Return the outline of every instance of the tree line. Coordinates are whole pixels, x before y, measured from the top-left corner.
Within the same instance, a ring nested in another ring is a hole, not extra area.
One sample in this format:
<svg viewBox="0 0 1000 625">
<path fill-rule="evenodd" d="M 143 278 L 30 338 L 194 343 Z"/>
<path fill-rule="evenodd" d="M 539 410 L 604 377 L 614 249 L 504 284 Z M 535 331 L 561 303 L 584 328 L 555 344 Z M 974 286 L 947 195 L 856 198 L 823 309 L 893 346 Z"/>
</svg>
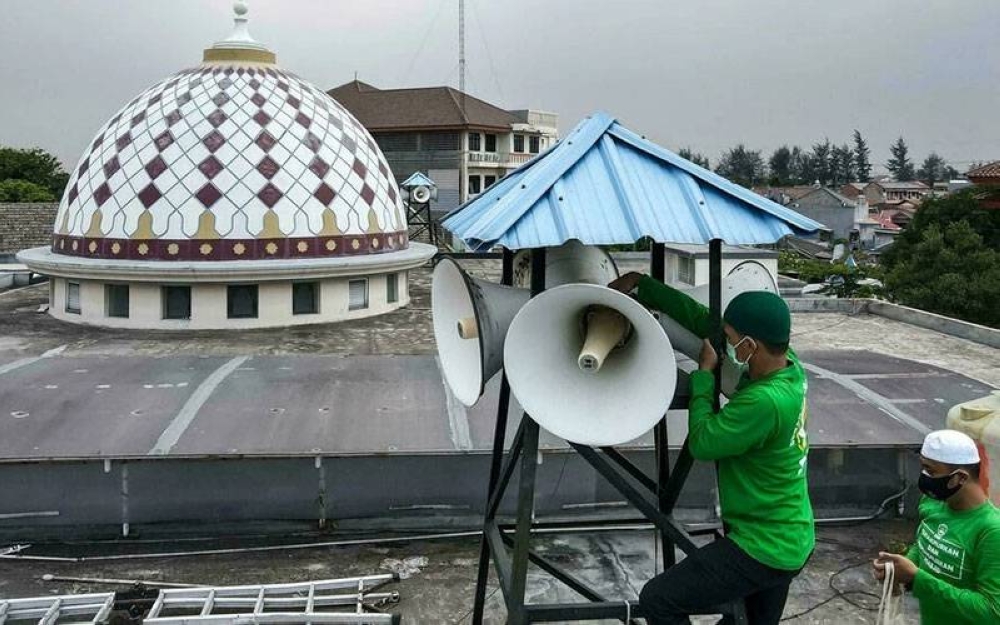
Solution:
<svg viewBox="0 0 1000 625">
<path fill-rule="evenodd" d="M 64 170 L 56 157 L 38 148 L 28 149 L 20 149 L 0 146 L 0 202 L 54 202 L 60 199 L 68 182 L 69 176 Z"/>
<path fill-rule="evenodd" d="M 776 186 L 806 185 L 818 183 L 825 186 L 838 186 L 851 182 L 869 182 L 872 178 L 872 166 L 868 143 L 859 131 L 855 129 L 851 142 L 836 145 L 827 138 L 814 144 L 807 150 L 797 146 L 781 145 L 765 160 L 762 151 L 749 149 L 742 143 L 725 151 L 713 170 L 720 175 L 746 187 L 765 185 Z M 926 157 L 919 168 L 914 164 L 904 139 L 900 137 L 890 148 L 891 156 L 886 166 L 897 181 L 919 180 L 931 186 L 936 182 L 958 177 L 960 173 L 952 167 L 939 155 L 933 152 Z M 678 152 L 680 156 L 707 169 L 712 169 L 710 159 L 686 146 Z"/>
</svg>

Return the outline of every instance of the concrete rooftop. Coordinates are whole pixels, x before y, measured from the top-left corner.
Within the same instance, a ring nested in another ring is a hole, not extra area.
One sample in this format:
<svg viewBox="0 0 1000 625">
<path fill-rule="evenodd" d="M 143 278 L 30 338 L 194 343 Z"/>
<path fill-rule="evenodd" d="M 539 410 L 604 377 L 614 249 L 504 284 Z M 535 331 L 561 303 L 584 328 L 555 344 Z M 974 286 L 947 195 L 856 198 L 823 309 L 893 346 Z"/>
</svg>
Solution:
<svg viewBox="0 0 1000 625">
<path fill-rule="evenodd" d="M 67 324 L 37 312 L 48 296 L 45 284 L 0 294 L 0 459 L 173 455 L 460 452 L 490 449 L 497 379 L 477 406 L 466 410 L 453 399 L 440 378 L 431 326 L 428 269 L 412 271 L 410 307 L 368 320 L 284 329 L 229 332 L 207 331 L 179 334 L 105 329 Z M 792 341 L 811 373 L 811 430 L 813 446 L 916 446 L 926 431 L 943 426 L 947 408 L 1000 387 L 1000 350 L 875 316 L 816 313 L 795 314 Z M 477 275 L 497 279 L 498 262 L 477 260 L 464 263 Z M 672 444 L 683 440 L 685 416 L 680 412 L 670 416 Z M 561 448 L 561 441 L 546 436 L 542 445 Z"/>
<path fill-rule="evenodd" d="M 479 541 L 476 537 L 288 550 L 217 554 L 186 557 L 135 557 L 167 552 L 255 547 L 265 543 L 251 538 L 238 541 L 201 540 L 191 536 L 187 542 L 150 541 L 54 544 L 32 550 L 35 555 L 84 557 L 132 554 L 122 559 L 63 562 L 0 559 L 0 598 L 109 591 L 120 587 L 97 583 L 42 581 L 43 574 L 82 578 L 107 578 L 215 585 L 278 583 L 385 573 L 388 560 L 426 557 L 427 565 L 386 590 L 397 590 L 402 600 L 388 610 L 402 615 L 406 625 L 457 625 L 470 623 Z M 874 622 L 878 600 L 867 594 L 880 591 L 871 575 L 869 563 L 879 550 L 898 549 L 913 537 L 913 524 L 902 521 L 880 521 L 858 526 L 820 529 L 815 553 L 803 573 L 794 580 L 784 614 L 792 625 L 860 625 Z M 651 532 L 642 530 L 542 536 L 533 542 L 540 554 L 567 568 L 608 596 L 635 600 L 643 584 L 654 574 L 654 539 Z M 532 603 L 577 602 L 581 599 L 537 569 L 529 570 L 528 598 Z M 502 625 L 505 611 L 495 578 L 490 581 L 485 622 L 489 625 Z M 909 623 L 917 624 L 915 604 L 908 604 Z M 715 617 L 696 617 L 695 625 L 714 623 Z M 289 537 L 302 543 L 310 537 Z"/>
</svg>

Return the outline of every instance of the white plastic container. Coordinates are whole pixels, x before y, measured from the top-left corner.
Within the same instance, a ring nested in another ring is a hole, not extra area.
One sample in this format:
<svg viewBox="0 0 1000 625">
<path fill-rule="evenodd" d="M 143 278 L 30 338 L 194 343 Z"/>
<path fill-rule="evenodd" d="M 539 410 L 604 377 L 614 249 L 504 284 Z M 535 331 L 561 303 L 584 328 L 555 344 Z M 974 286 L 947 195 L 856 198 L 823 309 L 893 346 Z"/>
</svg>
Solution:
<svg viewBox="0 0 1000 625">
<path fill-rule="evenodd" d="M 982 460 L 981 482 L 994 504 L 1000 506 L 1000 391 L 993 391 L 989 396 L 956 405 L 949 412 L 947 418 L 947 427 L 967 434 L 977 442 Z M 996 485 L 995 489 L 990 488 L 991 484 Z"/>
</svg>

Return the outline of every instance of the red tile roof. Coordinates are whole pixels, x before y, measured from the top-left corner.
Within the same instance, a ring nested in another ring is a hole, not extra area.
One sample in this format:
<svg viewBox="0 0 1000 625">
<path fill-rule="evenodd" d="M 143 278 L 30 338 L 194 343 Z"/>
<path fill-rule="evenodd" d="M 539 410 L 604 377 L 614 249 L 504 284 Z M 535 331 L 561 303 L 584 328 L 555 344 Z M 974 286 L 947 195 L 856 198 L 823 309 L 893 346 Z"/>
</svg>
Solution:
<svg viewBox="0 0 1000 625">
<path fill-rule="evenodd" d="M 996 161 L 974 169 L 967 172 L 966 177 L 970 179 L 982 179 L 986 178 L 991 179 L 995 178 L 1000 179 L 1000 161 Z"/>
</svg>

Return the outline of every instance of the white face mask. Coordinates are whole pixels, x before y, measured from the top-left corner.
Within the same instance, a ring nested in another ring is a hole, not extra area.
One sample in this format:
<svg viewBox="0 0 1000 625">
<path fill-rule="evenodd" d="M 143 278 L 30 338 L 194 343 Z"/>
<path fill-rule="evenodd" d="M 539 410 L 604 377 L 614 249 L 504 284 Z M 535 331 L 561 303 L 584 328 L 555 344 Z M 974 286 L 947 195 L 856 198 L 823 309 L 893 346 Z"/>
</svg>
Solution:
<svg viewBox="0 0 1000 625">
<path fill-rule="evenodd" d="M 735 345 L 730 344 L 727 340 L 726 345 L 726 353 L 731 362 L 737 365 L 741 372 L 749 368 L 749 361 L 753 354 L 753 352 L 749 355 L 747 357 L 745 361 L 740 361 L 737 356 L 737 349 L 742 343 L 751 337 L 745 336 Z"/>
</svg>

